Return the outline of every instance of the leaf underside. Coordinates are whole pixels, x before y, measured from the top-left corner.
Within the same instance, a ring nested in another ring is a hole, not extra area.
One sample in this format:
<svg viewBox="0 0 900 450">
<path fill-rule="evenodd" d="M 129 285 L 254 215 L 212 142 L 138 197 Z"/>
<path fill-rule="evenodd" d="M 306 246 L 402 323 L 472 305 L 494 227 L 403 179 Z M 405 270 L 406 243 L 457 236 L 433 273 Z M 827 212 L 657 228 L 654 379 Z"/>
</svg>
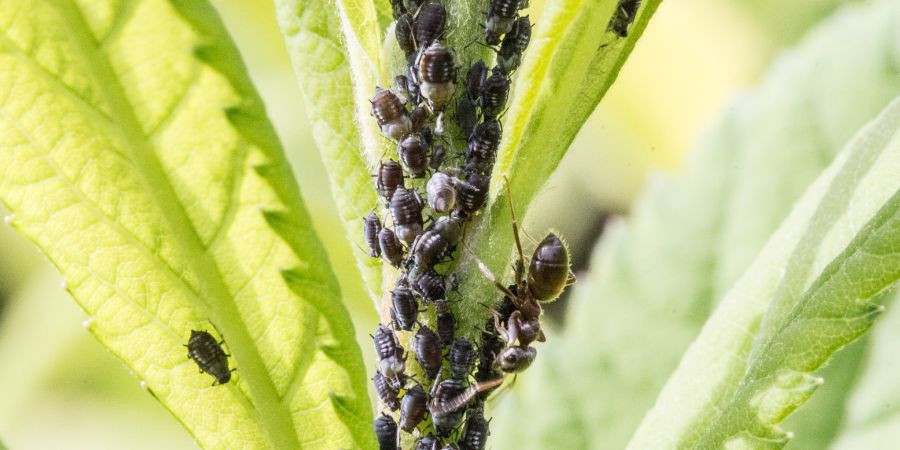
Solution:
<svg viewBox="0 0 900 450">
<path fill-rule="evenodd" d="M 900 8 L 883 3 L 870 8 L 847 10 L 825 23 L 797 49 L 784 54 L 759 87 L 739 99 L 700 144 L 677 180 L 652 179 L 628 220 L 611 222 L 601 244 L 595 252 L 588 277 L 580 277 L 570 304 L 566 331 L 549 339 L 532 369 L 517 384 L 517 390 L 502 401 L 493 422 L 497 444 L 505 448 L 622 448 L 714 306 L 740 276 L 810 181 L 823 169 L 857 129 L 877 114 L 900 89 L 895 48 Z M 839 352 L 840 364 L 832 363 L 824 374 L 827 381 L 812 400 L 822 407 L 836 405 L 825 415 L 804 407 L 790 418 L 789 430 L 796 431 L 795 448 L 822 448 L 814 443 L 838 432 L 841 416 L 839 410 L 856 375 L 862 349 L 855 349 L 855 356 Z M 519 425 L 524 421 L 532 425 L 523 431 Z M 547 411 L 556 402 L 566 406 Z M 894 359 L 885 353 L 885 366 Z"/>
<path fill-rule="evenodd" d="M 262 105 L 215 11 L 206 2 L 181 0 L 0 0 L 0 198 L 13 214 L 10 223 L 38 244 L 63 274 L 67 288 L 90 317 L 88 330 L 131 368 L 149 390 L 183 423 L 202 447 L 336 448 L 371 441 L 371 420 L 360 353 L 334 277 Z M 223 339 L 235 371 L 233 382 L 217 387 L 186 356 L 184 345 L 193 329 L 206 330 Z"/>
</svg>

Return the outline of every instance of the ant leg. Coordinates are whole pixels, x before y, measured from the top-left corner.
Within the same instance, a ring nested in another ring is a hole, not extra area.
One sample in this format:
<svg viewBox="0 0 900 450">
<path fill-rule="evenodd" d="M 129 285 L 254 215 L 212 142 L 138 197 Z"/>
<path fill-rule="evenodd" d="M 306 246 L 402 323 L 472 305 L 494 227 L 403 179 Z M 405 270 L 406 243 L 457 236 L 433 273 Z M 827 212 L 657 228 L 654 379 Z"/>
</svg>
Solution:
<svg viewBox="0 0 900 450">
<path fill-rule="evenodd" d="M 506 328 L 500 321 L 500 315 L 495 310 L 493 314 L 494 316 L 494 323 L 495 329 L 505 341 L 511 344 L 516 339 L 510 339 L 511 336 Z"/>
<path fill-rule="evenodd" d="M 575 284 L 577 280 L 575 274 L 570 271 L 566 282 L 566 286 L 569 286 Z"/>
<path fill-rule="evenodd" d="M 519 257 L 516 263 L 515 268 L 516 282 L 517 286 L 521 286 L 524 273 L 524 258 L 521 241 L 520 240 L 517 221 L 513 205 L 509 179 L 504 175 L 505 188 L 507 192 L 507 197 L 509 205 L 511 217 L 511 221 L 517 250 Z"/>
<path fill-rule="evenodd" d="M 512 313 L 507 321 L 506 337 L 508 346 L 513 346 L 518 339 L 523 322 L 522 314 L 518 309 Z"/>
<path fill-rule="evenodd" d="M 472 256 L 475 260 L 477 264 L 479 269 L 486 278 L 492 283 L 505 295 L 512 299 L 516 299 L 518 297 L 512 293 L 507 287 L 497 281 L 496 277 L 494 275 L 481 260 L 477 257 L 473 251 L 469 248 L 467 243 L 463 242 L 465 248 Z"/>
</svg>

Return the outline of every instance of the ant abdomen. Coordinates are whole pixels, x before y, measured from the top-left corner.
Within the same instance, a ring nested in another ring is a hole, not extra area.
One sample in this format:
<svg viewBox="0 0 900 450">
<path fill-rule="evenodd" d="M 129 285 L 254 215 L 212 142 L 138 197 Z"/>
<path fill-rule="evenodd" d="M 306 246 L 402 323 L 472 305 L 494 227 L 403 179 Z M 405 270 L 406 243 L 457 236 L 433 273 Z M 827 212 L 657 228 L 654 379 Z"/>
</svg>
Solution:
<svg viewBox="0 0 900 450">
<path fill-rule="evenodd" d="M 527 285 L 532 296 L 538 301 L 548 301 L 556 299 L 561 293 L 567 284 L 570 270 L 570 260 L 568 251 L 562 240 L 554 234 L 550 232 L 540 243 L 535 250 L 528 270 Z"/>
</svg>

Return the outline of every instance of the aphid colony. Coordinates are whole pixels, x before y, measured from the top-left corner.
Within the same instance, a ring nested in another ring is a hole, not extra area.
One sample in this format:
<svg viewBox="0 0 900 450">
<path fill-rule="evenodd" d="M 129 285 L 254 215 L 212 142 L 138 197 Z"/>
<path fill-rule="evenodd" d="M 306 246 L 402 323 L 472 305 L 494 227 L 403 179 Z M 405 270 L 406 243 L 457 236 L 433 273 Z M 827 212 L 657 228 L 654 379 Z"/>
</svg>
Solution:
<svg viewBox="0 0 900 450">
<path fill-rule="evenodd" d="M 378 327 L 373 336 L 379 368 L 372 380 L 385 411 L 375 421 L 374 427 L 381 449 L 398 449 L 401 431 L 415 437 L 417 449 L 484 449 L 489 432 L 483 404 L 492 391 L 502 383 L 506 374 L 526 369 L 537 353 L 529 344 L 544 337 L 540 330 L 541 301 L 557 298 L 569 275 L 568 253 L 560 240 L 551 234 L 538 247 L 526 272 L 521 250 L 514 285 L 508 287 L 494 282 L 506 298 L 485 326 L 481 343 L 456 336 L 456 323 L 450 299 L 465 295 L 456 291 L 455 275 L 449 268 L 462 239 L 466 224 L 485 204 L 502 132 L 501 119 L 509 96 L 510 76 L 519 66 L 532 34 L 529 19 L 518 14 L 528 4 L 523 0 L 491 0 L 485 16 L 483 42 L 498 55 L 493 69 L 480 59 L 464 70 L 455 51 L 444 44 L 449 13 L 438 0 L 392 0 L 396 40 L 407 61 L 405 71 L 394 78 L 394 88 L 378 88 L 371 99 L 372 113 L 384 136 L 396 142 L 398 159 L 383 160 L 374 172 L 375 187 L 382 200 L 362 222 L 368 253 L 401 271 L 390 295 L 389 320 Z M 381 206 L 386 210 L 382 221 L 376 212 Z M 406 370 L 413 358 L 419 367 Z M 408 342 L 409 352 L 401 345 L 401 338 Z M 494 278 L 485 267 L 485 275 Z"/>
</svg>

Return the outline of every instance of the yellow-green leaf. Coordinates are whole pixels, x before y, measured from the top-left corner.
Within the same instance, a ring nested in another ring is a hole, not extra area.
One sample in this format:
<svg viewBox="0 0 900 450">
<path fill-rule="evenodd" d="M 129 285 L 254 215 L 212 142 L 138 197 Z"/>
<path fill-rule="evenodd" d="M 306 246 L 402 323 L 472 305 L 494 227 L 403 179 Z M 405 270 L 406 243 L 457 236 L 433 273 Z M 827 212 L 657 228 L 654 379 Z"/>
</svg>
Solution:
<svg viewBox="0 0 900 450">
<path fill-rule="evenodd" d="M 215 11 L 205 1 L 189 0 L 0 0 L 0 198 L 13 214 L 9 222 L 40 246 L 63 274 L 68 289 L 91 318 L 87 328 L 141 378 L 143 384 L 182 422 L 202 447 L 281 448 L 330 448 L 364 446 L 371 441 L 370 413 L 361 358 L 335 279 L 262 105 Z M 193 329 L 206 330 L 223 339 L 235 372 L 232 382 L 218 387 L 187 357 L 184 345 Z"/>
</svg>

